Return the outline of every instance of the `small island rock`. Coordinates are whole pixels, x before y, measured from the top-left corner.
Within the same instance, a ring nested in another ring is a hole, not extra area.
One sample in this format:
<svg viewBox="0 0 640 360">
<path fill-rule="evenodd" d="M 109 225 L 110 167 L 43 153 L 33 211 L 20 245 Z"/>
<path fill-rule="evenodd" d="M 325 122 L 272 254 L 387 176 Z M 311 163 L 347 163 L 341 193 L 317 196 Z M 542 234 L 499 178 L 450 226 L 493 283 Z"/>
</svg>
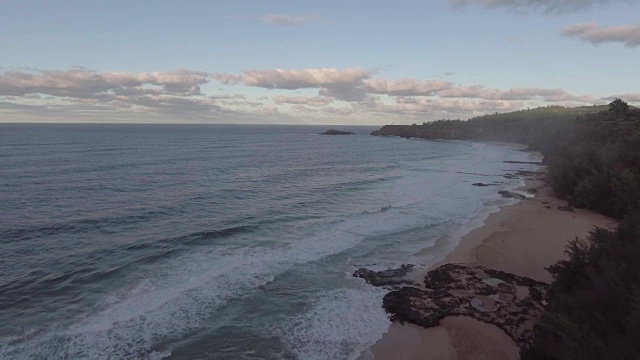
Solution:
<svg viewBox="0 0 640 360">
<path fill-rule="evenodd" d="M 335 130 L 336 129 L 332 129 L 328 130 L 323 133 L 320 134 L 324 135 L 355 135 L 355 133 L 351 132 Z"/>
</svg>

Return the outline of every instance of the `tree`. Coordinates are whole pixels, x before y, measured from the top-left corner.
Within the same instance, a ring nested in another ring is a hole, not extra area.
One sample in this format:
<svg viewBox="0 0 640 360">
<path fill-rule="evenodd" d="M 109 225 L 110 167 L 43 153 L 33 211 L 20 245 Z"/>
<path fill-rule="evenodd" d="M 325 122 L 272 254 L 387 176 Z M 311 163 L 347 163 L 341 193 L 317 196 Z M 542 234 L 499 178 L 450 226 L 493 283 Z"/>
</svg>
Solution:
<svg viewBox="0 0 640 360">
<path fill-rule="evenodd" d="M 628 103 L 618 98 L 617 98 L 610 103 L 609 104 L 609 112 L 612 112 L 617 115 L 622 115 L 628 112 L 629 108 L 629 107 Z"/>
</svg>

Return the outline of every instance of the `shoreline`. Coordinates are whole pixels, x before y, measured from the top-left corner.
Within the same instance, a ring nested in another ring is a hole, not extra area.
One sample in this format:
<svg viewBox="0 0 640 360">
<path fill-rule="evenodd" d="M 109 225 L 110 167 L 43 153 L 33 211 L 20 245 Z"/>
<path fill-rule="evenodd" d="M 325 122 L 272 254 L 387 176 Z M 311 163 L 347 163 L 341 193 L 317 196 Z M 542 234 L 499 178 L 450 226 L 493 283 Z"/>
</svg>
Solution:
<svg viewBox="0 0 640 360">
<path fill-rule="evenodd" d="M 535 197 L 521 200 L 511 204 L 498 205 L 496 211 L 488 211 L 487 215 L 474 220 L 479 226 L 461 230 L 462 235 L 452 251 L 432 266 L 423 268 L 410 275 L 420 283 L 427 272 L 446 263 L 462 263 L 473 266 L 479 265 L 550 283 L 552 278 L 545 268 L 564 258 L 564 251 L 568 241 L 578 237 L 584 238 L 594 226 L 608 227 L 616 223 L 612 219 L 580 208 L 572 211 L 561 210 L 567 203 L 555 197 L 550 187 L 543 182 L 547 170 L 543 166 L 533 180 L 526 180 L 524 186 L 517 187 L 511 191 L 525 191 L 532 188 L 535 192 Z M 428 329 L 414 325 L 393 323 L 386 334 L 368 350 L 370 356 L 379 360 L 394 359 L 402 360 L 427 359 L 519 359 L 519 350 L 514 341 L 496 326 L 463 316 L 445 317 L 439 325 Z"/>
</svg>

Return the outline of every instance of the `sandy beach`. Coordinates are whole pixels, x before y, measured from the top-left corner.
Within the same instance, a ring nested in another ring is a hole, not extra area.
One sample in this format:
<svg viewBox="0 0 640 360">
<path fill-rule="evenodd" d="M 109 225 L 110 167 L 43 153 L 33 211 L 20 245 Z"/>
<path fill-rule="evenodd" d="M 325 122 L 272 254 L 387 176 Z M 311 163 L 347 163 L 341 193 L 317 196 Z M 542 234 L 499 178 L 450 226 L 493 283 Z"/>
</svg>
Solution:
<svg viewBox="0 0 640 360">
<path fill-rule="evenodd" d="M 445 263 L 464 263 L 470 265 L 480 265 L 549 283 L 553 280 L 545 268 L 565 257 L 564 251 L 568 241 L 577 237 L 585 237 L 594 226 L 605 227 L 613 225 L 613 219 L 581 209 L 559 209 L 567 205 L 565 201 L 556 198 L 549 187 L 543 183 L 543 172 L 534 180 L 529 180 L 521 190 L 535 193 L 535 197 L 523 200 L 513 205 L 503 207 L 497 212 L 490 215 L 481 226 L 464 235 L 458 245 L 444 260 L 423 273 Z M 496 326 L 478 321 L 469 317 L 459 316 L 443 318 L 439 326 L 427 329 L 409 324 L 402 325 L 394 323 L 387 334 L 370 349 L 376 359 L 416 360 L 421 359 L 519 359 L 519 350 L 514 341 Z"/>
</svg>

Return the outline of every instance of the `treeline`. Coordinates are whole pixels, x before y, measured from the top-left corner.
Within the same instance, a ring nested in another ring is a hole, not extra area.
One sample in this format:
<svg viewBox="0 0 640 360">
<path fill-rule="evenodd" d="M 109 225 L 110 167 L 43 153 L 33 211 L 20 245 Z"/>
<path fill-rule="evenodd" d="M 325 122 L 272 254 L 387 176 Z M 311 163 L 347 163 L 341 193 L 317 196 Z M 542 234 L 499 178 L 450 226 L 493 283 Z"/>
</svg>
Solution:
<svg viewBox="0 0 640 360">
<path fill-rule="evenodd" d="M 571 242 L 567 249 L 568 258 L 548 268 L 554 278 L 550 290 L 547 308 L 534 327 L 535 339 L 532 347 L 522 354 L 522 360 L 563 360 L 640 359 L 640 260 L 640 214 L 636 213 L 625 217 L 615 230 L 595 228 L 586 240 L 577 239 Z"/>
<path fill-rule="evenodd" d="M 373 135 L 394 135 L 408 137 L 500 141 L 523 143 L 542 153 L 548 166 L 548 181 L 558 195 L 576 207 L 590 209 L 621 220 L 616 229 L 594 229 L 587 239 L 577 239 L 571 242 L 567 249 L 568 258 L 550 267 L 554 280 L 550 288 L 547 310 L 535 325 L 535 341 L 532 347 L 522 354 L 523 359 L 640 359 L 640 256 L 640 110 L 628 106 L 624 101 L 617 99 L 607 106 L 570 108 L 546 107 L 509 113 L 482 116 L 463 121 L 442 121 L 406 126 L 385 126 Z"/>
</svg>

